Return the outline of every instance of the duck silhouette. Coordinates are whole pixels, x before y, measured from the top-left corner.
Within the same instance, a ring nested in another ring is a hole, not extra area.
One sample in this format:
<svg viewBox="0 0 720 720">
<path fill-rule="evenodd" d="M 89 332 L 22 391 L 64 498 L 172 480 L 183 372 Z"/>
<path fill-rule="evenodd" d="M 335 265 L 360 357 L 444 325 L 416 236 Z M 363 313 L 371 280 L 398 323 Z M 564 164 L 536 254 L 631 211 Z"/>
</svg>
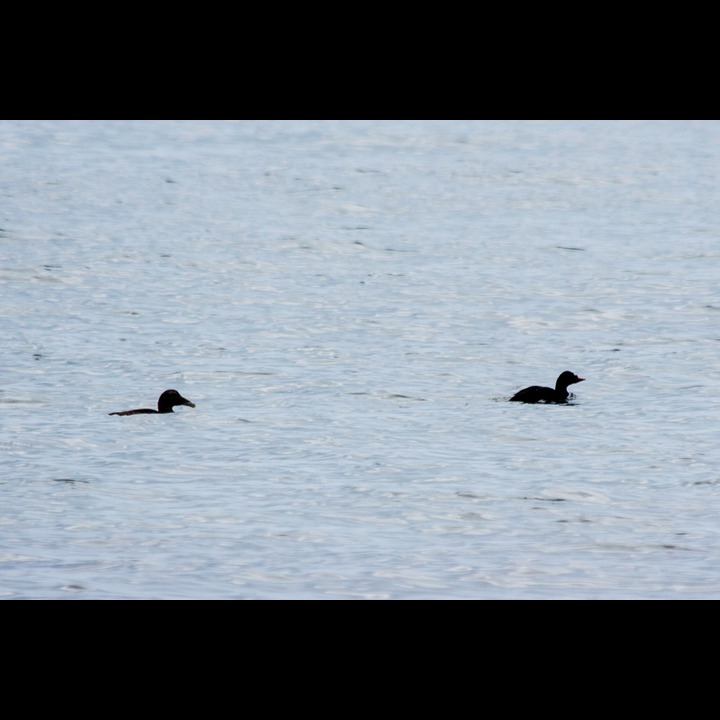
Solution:
<svg viewBox="0 0 720 720">
<path fill-rule="evenodd" d="M 567 386 L 584 381 L 584 379 L 569 371 L 564 371 L 558 377 L 554 389 L 549 387 L 539 386 L 530 386 L 519 391 L 509 400 L 518 402 L 531 403 L 536 403 L 540 402 L 549 403 L 565 403 L 569 396 Z"/>
<path fill-rule="evenodd" d="M 195 404 L 180 395 L 177 390 L 169 389 L 163 392 L 158 399 L 158 409 L 143 408 L 125 411 L 107 413 L 110 415 L 117 415 L 122 416 L 140 414 L 158 414 L 173 413 L 173 406 L 185 405 L 194 408 Z"/>
</svg>

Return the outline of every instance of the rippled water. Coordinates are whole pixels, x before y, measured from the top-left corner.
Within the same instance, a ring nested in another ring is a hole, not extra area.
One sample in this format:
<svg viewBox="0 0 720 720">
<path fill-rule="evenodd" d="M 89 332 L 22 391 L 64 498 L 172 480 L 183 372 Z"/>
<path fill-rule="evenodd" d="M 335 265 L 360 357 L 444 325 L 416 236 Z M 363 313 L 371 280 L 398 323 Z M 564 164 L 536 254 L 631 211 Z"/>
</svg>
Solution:
<svg viewBox="0 0 720 720">
<path fill-rule="evenodd" d="M 0 598 L 379 598 L 720 598 L 720 452 L 717 447 L 720 329 L 719 122 L 300 121 L 200 122 L 0 122 L 0 128 L 0 321 L 2 325 L 0 400 Z M 532 384 L 550 385 L 565 368 L 586 377 L 568 406 L 535 406 L 505 402 L 517 389 Z M 165 388 L 175 388 L 197 405 L 162 416 L 109 417 L 108 412 L 152 405 Z"/>
</svg>

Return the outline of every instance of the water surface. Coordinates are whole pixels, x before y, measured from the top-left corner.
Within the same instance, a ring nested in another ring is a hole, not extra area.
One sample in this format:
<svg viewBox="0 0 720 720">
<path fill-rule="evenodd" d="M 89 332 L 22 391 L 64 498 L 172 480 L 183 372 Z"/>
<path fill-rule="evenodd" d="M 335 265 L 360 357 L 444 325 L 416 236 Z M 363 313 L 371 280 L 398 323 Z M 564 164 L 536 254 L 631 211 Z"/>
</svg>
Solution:
<svg viewBox="0 0 720 720">
<path fill-rule="evenodd" d="M 362 599 L 720 598 L 720 452 L 717 448 L 720 330 L 719 222 L 720 123 L 681 121 L 154 121 L 2 121 L 0 125 L 0 318 L 2 325 L 0 401 L 0 597 L 7 599 L 113 598 Z M 521 386 L 552 383 L 565 368 L 585 377 L 568 406 L 533 406 L 505 402 Z M 175 388 L 197 405 L 166 416 L 108 417 L 108 412 L 152 405 L 165 388 Z"/>
</svg>

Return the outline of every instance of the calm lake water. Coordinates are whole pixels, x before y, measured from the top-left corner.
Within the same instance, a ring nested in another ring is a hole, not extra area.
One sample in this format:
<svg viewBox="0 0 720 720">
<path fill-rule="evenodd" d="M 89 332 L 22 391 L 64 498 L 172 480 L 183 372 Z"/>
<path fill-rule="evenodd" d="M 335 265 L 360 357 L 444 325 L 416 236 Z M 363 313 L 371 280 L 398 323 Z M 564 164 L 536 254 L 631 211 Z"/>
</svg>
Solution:
<svg viewBox="0 0 720 720">
<path fill-rule="evenodd" d="M 720 598 L 720 221 L 720 122 L 708 121 L 1 121 L 0 126 L 0 451 L 0 599 L 669 599 Z M 566 368 L 586 378 L 567 406 L 507 403 L 512 393 L 529 384 L 551 385 Z M 107 416 L 113 411 L 152 406 L 167 387 L 197 403 L 169 415 Z"/>
</svg>

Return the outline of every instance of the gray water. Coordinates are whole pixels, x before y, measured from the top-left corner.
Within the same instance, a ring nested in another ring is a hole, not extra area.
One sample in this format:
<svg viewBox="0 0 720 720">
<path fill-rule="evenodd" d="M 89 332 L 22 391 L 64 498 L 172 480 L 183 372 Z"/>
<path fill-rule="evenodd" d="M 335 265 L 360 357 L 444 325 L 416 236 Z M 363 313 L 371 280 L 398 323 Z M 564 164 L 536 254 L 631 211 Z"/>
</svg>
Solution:
<svg viewBox="0 0 720 720">
<path fill-rule="evenodd" d="M 717 436 L 720 401 L 720 123 L 683 121 L 1 121 L 0 126 L 0 597 L 7 599 L 464 599 L 719 598 L 720 591 L 720 453 Z M 524 405 L 506 400 L 526 384 L 550 385 L 565 368 L 585 377 L 569 405 Z M 174 388 L 197 405 L 168 415 L 108 416 L 108 412 L 153 406 L 165 388 Z"/>
</svg>

